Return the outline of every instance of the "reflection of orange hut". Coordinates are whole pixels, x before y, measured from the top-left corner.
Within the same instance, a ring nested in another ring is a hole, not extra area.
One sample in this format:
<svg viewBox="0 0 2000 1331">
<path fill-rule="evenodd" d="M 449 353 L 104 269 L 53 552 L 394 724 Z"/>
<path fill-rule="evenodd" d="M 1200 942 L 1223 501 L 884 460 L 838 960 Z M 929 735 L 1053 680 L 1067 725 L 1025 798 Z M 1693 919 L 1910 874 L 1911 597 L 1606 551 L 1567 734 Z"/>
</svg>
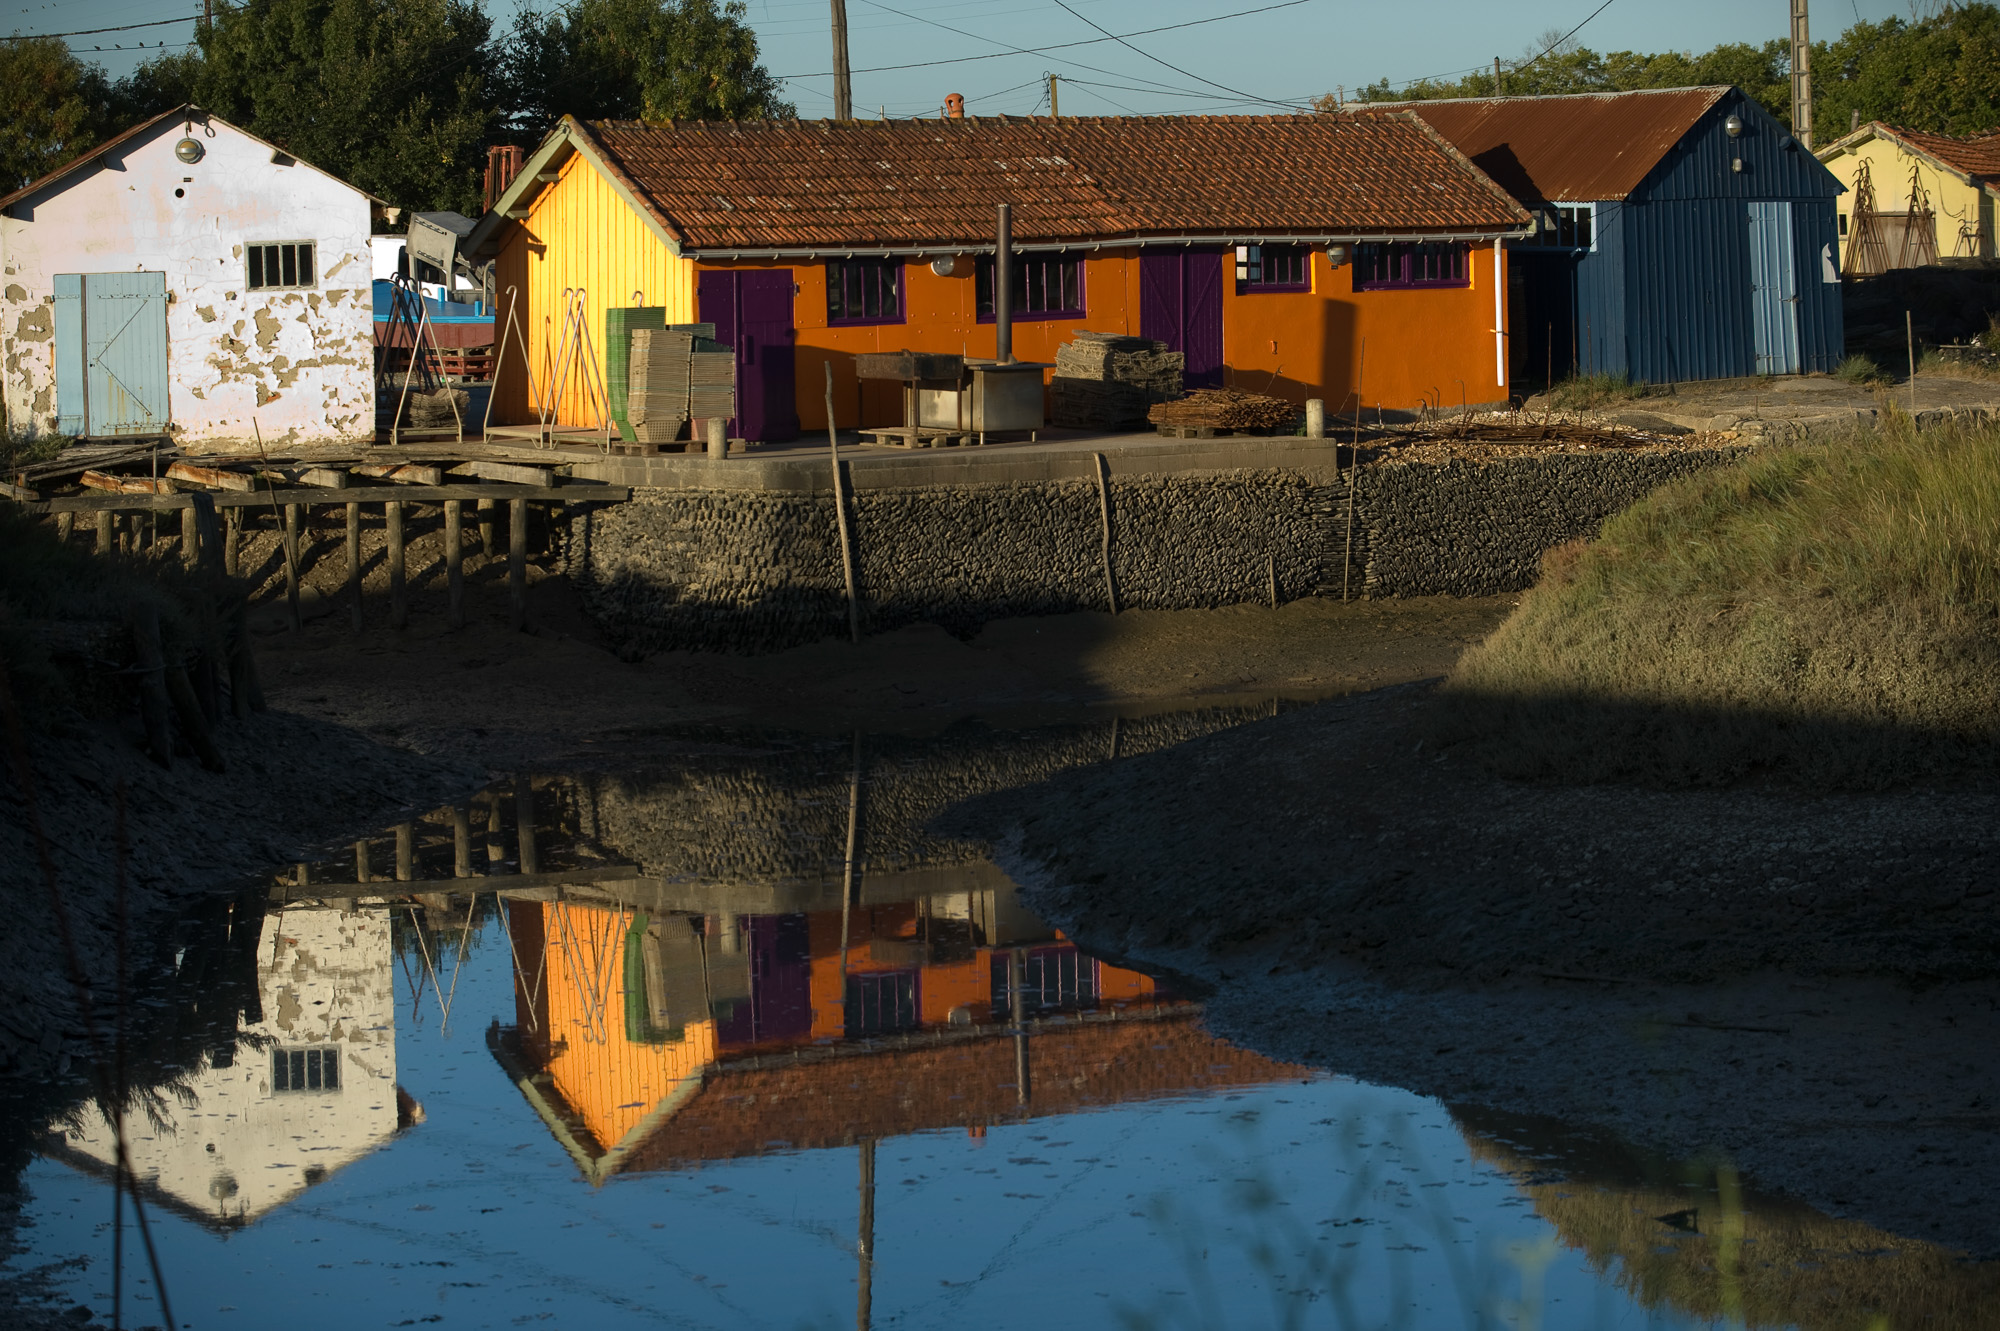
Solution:
<svg viewBox="0 0 2000 1331">
<path fill-rule="evenodd" d="M 947 1127 L 972 1129 L 1021 1117 L 1300 1075 L 1298 1070 L 1231 1048 L 1199 1031 L 1193 1008 L 1160 992 L 1150 978 L 1097 961 L 1020 910 L 1006 888 L 937 893 L 850 909 L 843 948 L 842 910 L 723 916 L 657 915 L 607 902 L 510 902 L 507 917 L 518 963 L 516 1027 L 490 1033 L 493 1050 L 588 1174 L 598 1182 L 615 1173 Z M 856 1096 L 854 1086 L 879 1086 L 885 1094 Z"/>
</svg>

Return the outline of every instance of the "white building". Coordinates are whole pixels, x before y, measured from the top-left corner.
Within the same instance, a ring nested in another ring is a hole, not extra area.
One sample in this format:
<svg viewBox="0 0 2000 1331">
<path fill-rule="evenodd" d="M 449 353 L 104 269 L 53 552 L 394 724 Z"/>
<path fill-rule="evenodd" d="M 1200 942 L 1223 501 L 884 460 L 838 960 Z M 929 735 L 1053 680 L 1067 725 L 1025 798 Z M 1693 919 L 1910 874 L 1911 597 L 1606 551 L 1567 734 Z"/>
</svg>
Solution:
<svg viewBox="0 0 2000 1331">
<path fill-rule="evenodd" d="M 90 437 L 159 436 L 220 447 L 253 441 L 330 442 L 373 439 L 374 423 L 371 222 L 382 202 L 195 107 L 185 107 L 138 126 L 0 201 L 0 351 L 8 427 Z"/>
<path fill-rule="evenodd" d="M 266 917 L 258 954 L 262 1022 L 240 1027 L 234 1057 L 202 1067 L 162 1100 L 161 1122 L 135 1112 L 126 1122 L 128 1148 L 139 1184 L 153 1198 L 219 1229 L 245 1225 L 386 1142 L 416 1110 L 399 1106 L 393 1019 L 392 941 L 387 908 L 352 910 L 292 908 Z M 92 1107 L 80 1127 L 58 1127 L 50 1153 L 75 1166 L 109 1176 L 115 1141 L 110 1124 Z"/>
</svg>

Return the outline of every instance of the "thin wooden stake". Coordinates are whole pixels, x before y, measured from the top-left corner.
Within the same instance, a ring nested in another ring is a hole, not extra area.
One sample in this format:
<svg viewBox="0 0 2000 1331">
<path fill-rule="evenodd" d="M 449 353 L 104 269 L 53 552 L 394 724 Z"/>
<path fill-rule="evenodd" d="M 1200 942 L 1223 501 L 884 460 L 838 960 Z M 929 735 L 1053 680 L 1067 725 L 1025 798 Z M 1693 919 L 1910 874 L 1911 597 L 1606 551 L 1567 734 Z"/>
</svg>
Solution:
<svg viewBox="0 0 2000 1331">
<path fill-rule="evenodd" d="M 849 535 L 837 442 L 831 360 L 825 363 L 825 384 L 828 433 L 832 466 L 833 493 L 844 574 L 851 642 L 859 644 L 858 610 L 852 552 Z"/>
<path fill-rule="evenodd" d="M 1267 579 L 1270 607 L 1274 610 L 1278 608 L 1278 595 L 1277 582 L 1275 574 L 1275 559 L 1274 554 L 1267 553 Z"/>
<path fill-rule="evenodd" d="M 345 504 L 346 532 L 346 558 L 347 592 L 350 603 L 351 627 L 357 634 L 364 628 L 362 596 L 362 566 L 360 528 L 360 505 L 356 501 Z"/>
<path fill-rule="evenodd" d="M 508 581 L 513 631 L 524 631 L 527 625 L 526 579 L 527 527 L 528 504 L 525 499 L 509 500 L 509 558 Z"/>
<path fill-rule="evenodd" d="M 1917 394 L 1916 390 L 1917 368 L 1914 350 L 1913 322 L 1911 312 L 1906 308 L 1906 341 L 1909 365 L 1910 409 L 1913 425 L 1917 412 Z"/>
<path fill-rule="evenodd" d="M 445 538 L 449 627 L 460 630 L 464 625 L 463 593 L 462 500 L 446 500 L 444 504 Z"/>
<path fill-rule="evenodd" d="M 1365 364 L 1365 337 L 1360 342 L 1357 362 L 1356 399 L 1356 411 L 1351 434 L 1348 475 L 1349 487 L 1346 521 L 1346 548 L 1343 566 L 1343 603 L 1350 599 L 1356 493 L 1358 486 L 1358 432 L 1361 407 L 1361 377 Z"/>
<path fill-rule="evenodd" d="M 285 546 L 287 602 L 291 629 L 296 632 L 302 628 L 299 581 L 298 559 L 300 520 L 300 504 L 286 504 L 283 509 L 283 530 L 282 539 Z"/>
<path fill-rule="evenodd" d="M 385 505 L 390 603 L 390 626 L 395 629 L 404 629 L 408 623 L 403 503 L 389 500 Z"/>
<path fill-rule="evenodd" d="M 1095 475 L 1097 480 L 1100 500 L 1101 561 L 1106 590 L 1109 613 L 1115 616 L 1119 610 L 1112 560 L 1111 505 L 1109 490 L 1108 461 L 1100 451 L 1093 454 Z"/>
</svg>

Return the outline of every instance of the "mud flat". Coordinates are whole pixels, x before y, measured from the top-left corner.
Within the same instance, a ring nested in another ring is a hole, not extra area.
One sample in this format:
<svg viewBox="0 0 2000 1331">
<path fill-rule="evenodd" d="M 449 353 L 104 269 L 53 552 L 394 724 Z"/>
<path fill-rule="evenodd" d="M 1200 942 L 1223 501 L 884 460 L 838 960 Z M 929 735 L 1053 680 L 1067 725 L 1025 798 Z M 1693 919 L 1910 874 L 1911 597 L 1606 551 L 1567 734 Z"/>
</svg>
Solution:
<svg viewBox="0 0 2000 1331">
<path fill-rule="evenodd" d="M 989 838 L 1033 909 L 1101 953 L 1174 970 L 1215 987 L 1208 1018 L 1217 1031 L 1258 1051 L 1470 1104 L 1563 1118 L 1676 1152 L 1724 1151 L 1757 1182 L 1830 1212 L 1984 1257 L 2000 1254 L 1989 1198 L 2000 1179 L 2000 1072 L 1987 1055 L 2000 1035 L 2000 794 L 1979 788 L 1814 796 L 1772 786 L 1689 792 L 1510 784 L 1426 745 L 1428 689 L 1417 685 L 1325 703 L 1126 761 L 1063 774 L 1039 786 L 982 797 L 945 814 L 941 828 Z"/>
</svg>

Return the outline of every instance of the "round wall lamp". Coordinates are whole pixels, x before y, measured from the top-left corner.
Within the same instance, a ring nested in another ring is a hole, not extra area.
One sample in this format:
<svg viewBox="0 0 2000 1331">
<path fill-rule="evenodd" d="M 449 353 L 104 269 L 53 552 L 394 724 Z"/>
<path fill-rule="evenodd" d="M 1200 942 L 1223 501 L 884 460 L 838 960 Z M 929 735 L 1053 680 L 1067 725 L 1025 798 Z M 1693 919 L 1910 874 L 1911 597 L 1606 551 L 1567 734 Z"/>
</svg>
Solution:
<svg viewBox="0 0 2000 1331">
<path fill-rule="evenodd" d="M 933 273 L 941 277 L 952 277 L 961 276 L 970 271 L 971 265 L 963 255 L 948 255 L 936 257 L 932 260 L 930 266 Z"/>
<path fill-rule="evenodd" d="M 1741 135 L 1743 128 L 1743 122 L 1740 116 L 1732 113 L 1724 121 L 1724 129 L 1730 137 L 1735 138 Z"/>
<path fill-rule="evenodd" d="M 201 160 L 205 155 L 205 149 L 201 143 L 191 137 L 184 137 L 176 143 L 174 151 L 177 159 L 183 163 L 191 165 Z"/>
<path fill-rule="evenodd" d="M 1351 256 L 1351 247 L 1345 244 L 1332 244 L 1327 247 L 1326 253 L 1332 265 L 1337 268 L 1347 263 Z"/>
</svg>

